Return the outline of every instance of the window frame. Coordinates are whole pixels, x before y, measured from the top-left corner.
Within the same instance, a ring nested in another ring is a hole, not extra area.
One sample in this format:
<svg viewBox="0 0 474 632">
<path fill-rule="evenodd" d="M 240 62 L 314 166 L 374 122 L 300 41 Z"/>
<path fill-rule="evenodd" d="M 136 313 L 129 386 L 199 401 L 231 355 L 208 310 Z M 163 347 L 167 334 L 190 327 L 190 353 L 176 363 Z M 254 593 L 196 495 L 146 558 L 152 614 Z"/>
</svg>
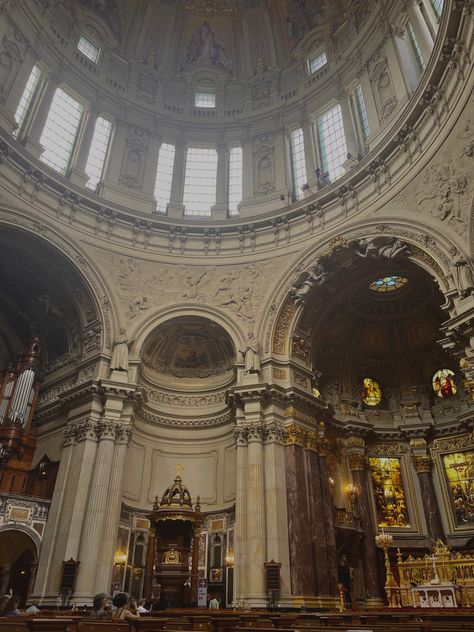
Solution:
<svg viewBox="0 0 474 632">
<path fill-rule="evenodd" d="M 23 120 L 12 133 L 12 135 L 18 142 L 27 135 L 30 125 L 40 101 L 42 95 L 46 86 L 47 80 L 47 69 L 39 62 L 35 62 L 31 68 L 28 78 L 21 95 L 14 113 L 14 119 L 16 124 L 16 114 L 26 91 L 27 86 L 32 74 L 34 68 L 38 67 L 40 74 L 37 86 L 33 90 L 29 105 L 27 106 Z"/>
<path fill-rule="evenodd" d="M 79 35 L 76 44 L 76 49 L 87 59 L 92 63 L 98 65 L 101 56 L 102 48 L 93 40 L 95 39 L 88 37 L 90 36 L 82 34 Z M 88 45 L 94 47 L 97 51 L 97 55 L 94 59 L 85 52 L 78 47 L 83 39 Z"/>
<path fill-rule="evenodd" d="M 113 118 L 105 114 L 102 113 L 97 116 L 96 121 L 94 127 L 94 132 L 91 141 L 85 167 L 84 170 L 87 176 L 90 177 L 87 173 L 87 165 L 88 165 L 92 149 L 92 145 L 96 129 L 97 123 L 100 119 L 106 120 L 110 125 L 110 130 L 104 154 L 103 162 L 99 179 L 95 187 L 89 187 L 89 180 L 86 184 L 85 187 L 92 191 L 95 191 L 102 181 L 107 167 L 111 149 L 115 127 Z M 81 142 L 79 139 L 79 146 Z"/>
<path fill-rule="evenodd" d="M 216 91 L 209 88 L 210 89 L 198 89 L 194 90 L 193 95 L 193 107 L 202 109 L 207 110 L 213 110 L 217 108 L 217 95 Z M 197 104 L 196 101 L 198 95 L 207 96 L 212 96 L 214 97 L 213 101 L 213 105 Z"/>
<path fill-rule="evenodd" d="M 184 209 L 183 213 L 184 217 L 208 218 L 212 217 L 212 207 L 216 204 L 217 196 L 218 158 L 218 153 L 216 145 L 213 144 L 191 143 L 186 148 L 185 154 L 183 186 L 183 195 L 182 202 Z M 188 153 L 190 149 L 212 150 L 215 152 L 216 160 L 214 195 L 214 200 L 211 205 L 210 203 L 209 212 L 197 212 L 192 210 L 188 213 L 186 208 L 190 206 L 185 203 L 186 182 L 188 158 Z"/>
<path fill-rule="evenodd" d="M 40 141 L 44 133 L 51 109 L 54 98 L 58 90 L 61 90 L 71 98 L 78 102 L 82 107 L 81 115 L 68 161 L 68 163 L 64 170 L 59 170 L 50 165 L 48 162 L 42 160 L 43 152 L 40 157 L 40 161 L 48 167 L 60 175 L 67 176 L 71 168 L 75 161 L 80 144 L 86 118 L 88 104 L 82 96 L 78 95 L 68 84 L 60 84 L 56 86 L 44 127 L 41 132 Z"/>
<path fill-rule="evenodd" d="M 167 207 L 171 200 L 171 196 L 173 188 L 173 184 L 175 168 L 177 151 L 176 150 L 176 142 L 172 140 L 164 139 L 161 143 L 158 152 L 158 158 L 156 168 L 154 187 L 153 193 L 155 204 L 154 212 L 161 215 L 167 215 Z M 173 146 L 173 162 L 171 171 L 170 188 L 170 194 L 164 210 L 159 210 L 158 203 L 158 199 L 156 196 L 156 192 L 158 188 L 158 172 L 160 157 L 160 153 L 162 149 L 163 145 Z M 183 181 L 183 195 L 184 193 L 184 179 Z"/>
<path fill-rule="evenodd" d="M 241 144 L 234 144 L 229 147 L 228 155 L 227 168 L 227 181 L 228 185 L 227 190 L 227 200 L 228 212 L 229 216 L 234 217 L 238 217 L 240 214 L 240 206 L 242 202 L 243 198 L 244 185 L 243 178 L 243 164 L 244 160 L 243 153 L 243 148 Z M 240 186 L 242 194 L 241 200 L 239 202 L 236 209 L 230 209 L 230 183 L 231 179 L 230 176 L 231 172 L 230 168 L 231 162 L 231 153 L 233 149 L 240 149 L 241 153 L 242 160 L 241 165 L 241 181 Z"/>
<path fill-rule="evenodd" d="M 325 104 L 324 108 L 323 106 L 315 112 L 311 118 L 314 137 L 316 142 L 316 149 L 318 166 L 323 174 L 327 171 L 324 167 L 323 162 L 323 156 L 318 124 L 319 118 L 327 112 L 337 106 L 340 108 L 341 112 L 342 130 L 346 148 L 344 155 L 347 156 L 347 141 L 342 116 L 342 108 L 340 102 L 334 99 Z M 342 171 L 341 175 L 334 177 L 328 171 L 331 184 L 344 175 L 344 170 L 341 165 Z"/>
<path fill-rule="evenodd" d="M 328 58 L 326 49 L 319 49 L 318 52 L 314 52 L 307 57 L 307 67 L 309 76 L 313 76 L 315 74 L 325 66 L 328 65 Z M 315 61 L 323 56 L 323 54 L 325 59 L 324 63 L 320 64 L 312 71 L 312 65 Z"/>
</svg>

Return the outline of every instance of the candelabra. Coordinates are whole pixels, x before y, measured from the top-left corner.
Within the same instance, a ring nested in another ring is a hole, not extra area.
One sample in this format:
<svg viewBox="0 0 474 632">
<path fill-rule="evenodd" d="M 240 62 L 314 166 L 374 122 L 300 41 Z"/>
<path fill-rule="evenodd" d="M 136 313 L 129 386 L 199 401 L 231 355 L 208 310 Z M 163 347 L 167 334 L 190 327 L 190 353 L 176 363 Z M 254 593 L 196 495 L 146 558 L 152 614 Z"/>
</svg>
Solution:
<svg viewBox="0 0 474 632">
<path fill-rule="evenodd" d="M 386 534 L 382 528 L 382 532 L 375 536 L 376 547 L 383 548 L 386 574 L 385 585 L 385 590 L 389 606 L 390 607 L 400 607 L 401 605 L 398 596 L 398 590 L 399 588 L 394 578 L 390 565 L 388 551 L 391 546 L 393 541 L 393 536 L 387 532 Z"/>
</svg>

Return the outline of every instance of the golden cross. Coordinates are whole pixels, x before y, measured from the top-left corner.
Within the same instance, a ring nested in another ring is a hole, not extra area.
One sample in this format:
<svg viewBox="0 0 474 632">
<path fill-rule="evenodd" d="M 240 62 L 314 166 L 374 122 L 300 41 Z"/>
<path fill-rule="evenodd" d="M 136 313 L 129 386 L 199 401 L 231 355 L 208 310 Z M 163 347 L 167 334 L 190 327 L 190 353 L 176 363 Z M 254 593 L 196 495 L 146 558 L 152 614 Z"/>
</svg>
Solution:
<svg viewBox="0 0 474 632">
<path fill-rule="evenodd" d="M 181 464 L 177 464 L 175 467 L 176 473 L 177 476 L 181 476 L 181 475 L 184 470 L 183 466 Z"/>
</svg>

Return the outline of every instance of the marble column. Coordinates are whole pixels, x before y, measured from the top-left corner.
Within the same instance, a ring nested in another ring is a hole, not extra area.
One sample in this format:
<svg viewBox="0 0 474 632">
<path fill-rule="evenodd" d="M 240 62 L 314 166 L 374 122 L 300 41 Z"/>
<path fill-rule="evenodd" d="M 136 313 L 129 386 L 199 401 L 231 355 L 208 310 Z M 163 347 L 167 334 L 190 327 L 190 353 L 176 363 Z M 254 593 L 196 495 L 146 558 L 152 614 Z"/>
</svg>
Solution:
<svg viewBox="0 0 474 632">
<path fill-rule="evenodd" d="M 286 463 L 286 476 L 288 519 L 288 531 L 291 586 L 293 596 L 302 599 L 315 596 L 315 565 L 313 560 L 312 539 L 315 535 L 307 528 L 311 523 L 309 509 L 306 484 L 305 457 L 306 431 L 295 423 L 287 427 L 287 434 L 285 451 Z"/>
<path fill-rule="evenodd" d="M 115 422 L 101 421 L 98 425 L 98 432 L 99 440 L 94 467 L 83 524 L 79 554 L 80 564 L 74 594 L 74 601 L 81 603 L 90 603 L 91 598 L 94 594 L 94 583 L 102 539 L 110 478 L 114 453 L 116 427 Z"/>
<path fill-rule="evenodd" d="M 87 114 L 80 140 L 79 147 L 72 164 L 70 171 L 70 177 L 71 181 L 80 186 L 85 186 L 89 178 L 85 172 L 86 167 L 91 147 L 96 124 L 99 114 L 98 110 L 94 108 L 90 108 Z"/>
<path fill-rule="evenodd" d="M 320 490 L 323 507 L 324 525 L 326 544 L 327 570 L 327 587 L 329 596 L 334 597 L 338 595 L 337 587 L 338 581 L 337 554 L 335 530 L 335 514 L 334 505 L 329 486 L 329 478 L 326 459 L 327 449 L 327 440 L 323 437 L 318 437 L 317 442 L 319 466 L 319 476 Z"/>
<path fill-rule="evenodd" d="M 50 75 L 47 80 L 46 85 L 39 101 L 39 103 L 31 119 L 28 134 L 23 138 L 22 142 L 26 149 L 36 157 L 40 157 L 43 151 L 40 141 L 42 134 L 51 106 L 58 85 L 58 81 Z"/>
<path fill-rule="evenodd" d="M 199 564 L 199 552 L 200 540 L 202 529 L 200 524 L 195 524 L 194 529 L 194 533 L 192 547 L 191 577 L 191 603 L 197 606 L 198 596 Z"/>
<path fill-rule="evenodd" d="M 328 566 L 328 562 L 326 552 L 326 540 L 324 518 L 324 512 L 328 509 L 324 506 L 322 496 L 320 492 L 320 478 L 319 459 L 317 451 L 311 448 L 306 452 L 307 468 L 307 479 L 310 520 L 309 522 L 312 548 L 313 564 L 315 576 L 316 593 L 318 596 L 329 595 Z"/>
<path fill-rule="evenodd" d="M 288 546 L 288 516 L 287 507 L 285 461 L 284 430 L 278 420 L 266 424 L 266 435 L 264 445 L 265 473 L 265 502 L 266 524 L 267 561 L 272 560 L 280 563 L 280 589 L 279 600 L 282 605 L 291 598 L 290 564 Z"/>
<path fill-rule="evenodd" d="M 104 592 L 109 592 L 112 578 L 114 556 L 120 516 L 125 458 L 132 433 L 131 426 L 125 423 L 121 423 L 116 425 L 115 434 L 115 444 L 106 503 L 103 536 L 97 563 L 97 569 L 95 583 L 95 593 Z"/>
<path fill-rule="evenodd" d="M 246 499 L 247 493 L 247 428 L 237 426 L 234 433 L 236 440 L 236 467 L 237 471 L 236 490 L 236 515 L 235 534 L 234 553 L 235 561 L 234 574 L 235 596 L 238 603 L 245 599 L 247 594 L 246 570 L 247 560 L 247 552 L 246 548 L 247 532 L 246 526 L 247 520 L 247 503 Z"/>
<path fill-rule="evenodd" d="M 148 543 L 145 566 L 145 573 L 143 589 L 143 597 L 148 600 L 152 598 L 152 590 L 155 561 L 156 547 L 156 541 L 155 524 L 152 523 L 149 530 Z"/>
<path fill-rule="evenodd" d="M 313 126 L 310 120 L 306 118 L 301 125 L 303 131 L 304 147 L 307 181 L 313 188 L 316 184 L 315 171 L 317 167 L 316 155 L 314 137 Z"/>
<path fill-rule="evenodd" d="M 266 560 L 266 535 L 264 491 L 265 487 L 264 474 L 264 454 L 263 449 L 264 427 L 261 423 L 253 423 L 248 425 L 247 472 L 247 537 L 246 541 L 247 555 L 247 604 L 253 607 L 263 607 L 266 603 L 266 596 L 264 578 L 264 564 Z"/>
<path fill-rule="evenodd" d="M 377 554 L 375 542 L 375 534 L 372 519 L 372 514 L 368 489 L 367 472 L 367 465 L 365 455 L 360 453 L 349 454 L 349 463 L 352 474 L 354 484 L 358 494 L 358 502 L 361 528 L 364 534 L 361 545 L 362 563 L 364 578 L 367 607 L 379 607 L 383 604 L 382 593 L 382 583 L 379 577 L 378 568 Z"/>
<path fill-rule="evenodd" d="M 175 158 L 174 162 L 172 183 L 170 197 L 170 201 L 167 206 L 167 213 L 169 217 L 179 218 L 183 217 L 184 211 L 183 199 L 186 162 L 186 153 L 187 147 L 185 142 L 180 140 L 175 144 Z"/>
<path fill-rule="evenodd" d="M 428 536 L 434 544 L 439 538 L 444 541 L 444 533 L 432 478 L 432 459 L 428 456 L 412 456 L 412 462 L 418 477 L 427 529 Z"/>
<path fill-rule="evenodd" d="M 56 605 L 59 578 L 61 574 L 62 562 L 71 558 L 77 561 L 81 534 L 95 460 L 97 447 L 97 422 L 94 418 L 69 422 L 65 430 L 65 441 L 61 456 L 61 460 L 52 500 L 51 508 L 46 526 L 41 549 L 33 598 L 38 599 L 44 604 Z"/>
<path fill-rule="evenodd" d="M 216 204 L 211 209 L 212 219 L 224 219 L 227 217 L 228 203 L 228 178 L 229 156 L 229 152 L 227 144 L 221 143 L 217 145 L 217 153 L 218 157 L 217 168 L 216 197 Z"/>
</svg>

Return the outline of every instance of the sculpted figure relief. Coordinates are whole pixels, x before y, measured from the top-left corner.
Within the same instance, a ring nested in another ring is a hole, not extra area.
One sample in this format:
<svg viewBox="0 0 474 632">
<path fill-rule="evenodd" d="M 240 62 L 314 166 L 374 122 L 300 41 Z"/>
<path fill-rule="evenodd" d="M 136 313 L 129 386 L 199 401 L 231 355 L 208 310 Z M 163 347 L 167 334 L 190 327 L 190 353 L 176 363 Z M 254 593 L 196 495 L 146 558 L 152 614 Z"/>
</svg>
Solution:
<svg viewBox="0 0 474 632">
<path fill-rule="evenodd" d="M 368 258 L 380 258 L 382 257 L 392 259 L 402 255 L 409 255 L 410 253 L 408 246 L 400 240 L 394 237 L 380 236 L 370 237 L 359 239 L 356 250 L 356 254 L 361 257 Z"/>
<path fill-rule="evenodd" d="M 464 256 L 460 251 L 455 256 L 452 263 L 453 269 L 453 275 L 460 297 L 464 298 L 474 293 L 474 274 L 468 258 Z"/>
<path fill-rule="evenodd" d="M 129 346 L 133 343 L 133 339 L 128 339 L 127 334 L 125 329 L 121 328 L 120 331 L 120 335 L 118 339 L 114 341 L 114 346 L 110 366 L 111 370 L 124 371 L 128 371 L 129 365 Z"/>
<path fill-rule="evenodd" d="M 290 292 L 294 299 L 296 305 L 302 304 L 306 299 L 309 292 L 315 287 L 320 285 L 325 281 L 327 274 L 323 265 L 318 261 L 308 272 L 304 272 L 299 278 L 291 289 Z"/>
<path fill-rule="evenodd" d="M 245 369 L 245 373 L 258 373 L 260 370 L 260 347 L 259 343 L 255 337 L 254 333 L 251 330 L 248 334 L 247 346 L 246 346 L 245 350 L 240 351 L 244 359 Z"/>
</svg>

